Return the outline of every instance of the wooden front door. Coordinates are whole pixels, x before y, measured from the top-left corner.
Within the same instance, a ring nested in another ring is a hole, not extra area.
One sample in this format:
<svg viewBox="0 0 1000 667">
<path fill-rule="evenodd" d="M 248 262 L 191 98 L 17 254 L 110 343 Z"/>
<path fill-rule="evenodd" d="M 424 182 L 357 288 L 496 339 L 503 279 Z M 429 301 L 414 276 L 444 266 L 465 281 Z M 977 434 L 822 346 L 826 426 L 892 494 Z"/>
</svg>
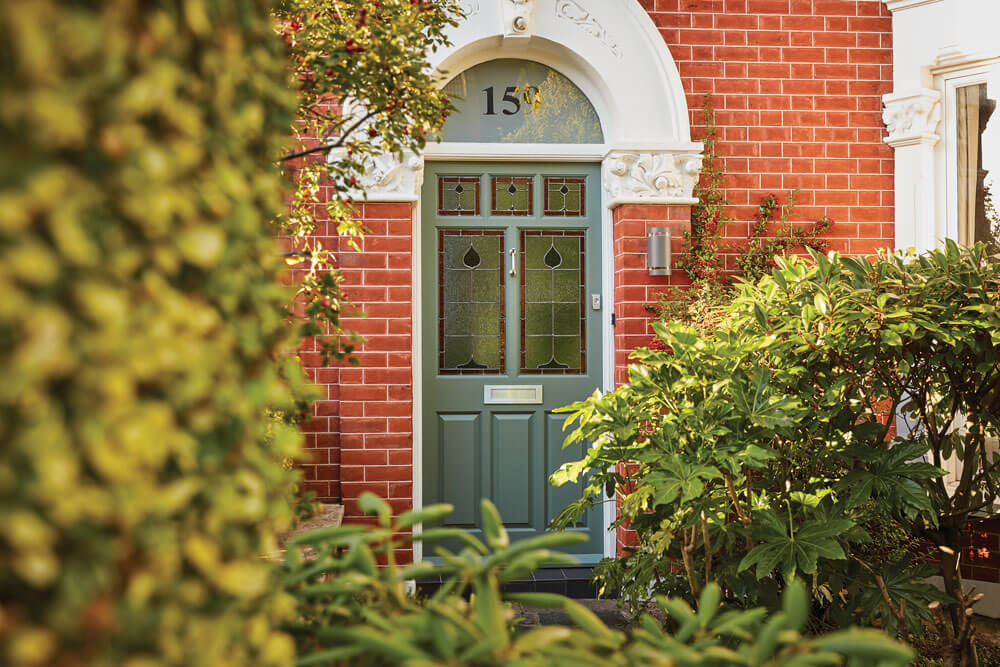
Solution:
<svg viewBox="0 0 1000 667">
<path fill-rule="evenodd" d="M 511 163 L 428 163 L 422 194 L 422 274 L 423 503 L 448 502 L 456 506 L 448 524 L 481 533 L 480 498 L 487 497 L 495 503 L 513 540 L 539 535 L 567 504 L 580 497 L 579 486 L 551 487 L 546 478 L 565 461 L 582 458 L 581 444 L 563 450 L 565 416 L 552 411 L 592 393 L 602 379 L 600 165 Z M 571 551 L 587 565 L 603 558 L 603 524 L 599 508 L 571 529 L 588 535 L 589 540 Z"/>
</svg>

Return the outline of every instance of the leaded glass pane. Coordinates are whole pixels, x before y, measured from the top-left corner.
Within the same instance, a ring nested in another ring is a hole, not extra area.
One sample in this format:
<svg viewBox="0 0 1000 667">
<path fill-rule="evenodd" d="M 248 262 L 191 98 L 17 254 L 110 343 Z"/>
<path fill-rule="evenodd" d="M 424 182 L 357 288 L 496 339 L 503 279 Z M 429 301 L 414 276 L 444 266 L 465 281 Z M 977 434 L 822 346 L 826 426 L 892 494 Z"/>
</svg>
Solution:
<svg viewBox="0 0 1000 667">
<path fill-rule="evenodd" d="M 582 217 L 585 215 L 585 178 L 545 177 L 544 182 L 544 216 Z"/>
<path fill-rule="evenodd" d="M 504 348 L 503 231 L 450 229 L 439 231 L 439 372 L 443 374 L 479 374 L 504 372 Z"/>
<path fill-rule="evenodd" d="M 533 179 L 529 177 L 520 177 L 494 176 L 492 180 L 492 215 L 530 216 L 533 208 Z"/>
<path fill-rule="evenodd" d="M 463 176 L 438 176 L 438 211 L 439 215 L 479 215 L 479 188 L 480 178 L 476 176 L 469 177 Z"/>
<path fill-rule="evenodd" d="M 578 374 L 586 371 L 584 288 L 585 270 L 584 231 L 522 230 L 521 235 L 521 374 Z"/>
</svg>

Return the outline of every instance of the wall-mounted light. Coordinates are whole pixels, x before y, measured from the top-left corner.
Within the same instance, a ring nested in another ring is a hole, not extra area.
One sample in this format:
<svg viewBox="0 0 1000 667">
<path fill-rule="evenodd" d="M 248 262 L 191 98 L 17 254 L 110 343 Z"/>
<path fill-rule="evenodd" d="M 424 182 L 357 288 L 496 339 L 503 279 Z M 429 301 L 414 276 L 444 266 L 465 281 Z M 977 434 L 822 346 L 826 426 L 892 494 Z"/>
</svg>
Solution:
<svg viewBox="0 0 1000 667">
<path fill-rule="evenodd" d="M 647 241 L 647 267 L 650 276 L 660 276 L 671 275 L 671 236 L 670 229 L 665 227 L 654 227 L 649 230 Z"/>
</svg>

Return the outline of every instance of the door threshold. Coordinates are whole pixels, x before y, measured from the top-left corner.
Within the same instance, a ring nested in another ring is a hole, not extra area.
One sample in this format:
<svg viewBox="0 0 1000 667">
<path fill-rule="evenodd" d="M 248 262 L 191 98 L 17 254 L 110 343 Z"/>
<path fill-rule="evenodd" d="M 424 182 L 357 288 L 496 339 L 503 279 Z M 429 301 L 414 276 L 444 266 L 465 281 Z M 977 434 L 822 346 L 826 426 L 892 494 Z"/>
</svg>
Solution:
<svg viewBox="0 0 1000 667">
<path fill-rule="evenodd" d="M 572 599 L 593 599 L 598 597 L 597 585 L 591 581 L 593 567 L 556 567 L 554 568 L 544 568 L 537 571 L 529 578 L 512 581 L 501 586 L 501 591 L 511 593 L 534 592 L 560 594 Z M 423 596 L 433 595 L 441 586 L 443 582 L 440 578 L 416 581 L 417 591 Z M 606 595 L 605 597 L 613 598 L 617 595 Z"/>
</svg>

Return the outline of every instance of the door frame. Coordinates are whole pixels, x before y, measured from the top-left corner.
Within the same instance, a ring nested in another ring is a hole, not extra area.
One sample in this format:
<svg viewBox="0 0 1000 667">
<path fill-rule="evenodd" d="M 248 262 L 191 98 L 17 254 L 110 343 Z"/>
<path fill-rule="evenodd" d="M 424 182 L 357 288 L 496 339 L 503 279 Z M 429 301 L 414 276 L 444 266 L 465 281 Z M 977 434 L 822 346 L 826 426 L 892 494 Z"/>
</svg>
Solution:
<svg viewBox="0 0 1000 667">
<path fill-rule="evenodd" d="M 411 323 L 412 387 L 412 436 L 413 506 L 415 510 L 423 507 L 423 391 L 422 382 L 423 360 L 421 355 L 423 318 L 421 245 L 423 240 L 422 227 L 422 183 L 423 175 L 422 170 L 415 185 L 416 199 L 412 211 L 413 224 L 411 249 L 412 267 L 411 301 L 412 305 Z M 461 161 L 494 162 L 601 163 L 608 154 L 603 146 L 588 145 L 585 150 L 565 151 L 570 146 L 534 145 L 520 145 L 516 153 L 491 152 L 487 154 L 476 154 L 472 146 L 457 144 L 439 144 L 434 151 L 430 145 L 424 156 L 427 161 L 442 162 Z M 602 296 L 601 327 L 603 365 L 601 391 L 613 390 L 614 374 L 614 333 L 611 323 L 611 316 L 615 309 L 613 282 L 614 274 L 612 201 L 603 183 L 604 173 L 601 169 L 601 292 Z M 616 535 L 610 528 L 616 514 L 614 502 L 604 502 L 602 515 L 604 534 L 603 545 L 604 557 L 616 557 L 617 545 Z M 423 541 L 413 543 L 413 560 L 418 563 L 423 557 Z M 413 533 L 420 533 L 423 525 L 416 525 Z"/>
</svg>

